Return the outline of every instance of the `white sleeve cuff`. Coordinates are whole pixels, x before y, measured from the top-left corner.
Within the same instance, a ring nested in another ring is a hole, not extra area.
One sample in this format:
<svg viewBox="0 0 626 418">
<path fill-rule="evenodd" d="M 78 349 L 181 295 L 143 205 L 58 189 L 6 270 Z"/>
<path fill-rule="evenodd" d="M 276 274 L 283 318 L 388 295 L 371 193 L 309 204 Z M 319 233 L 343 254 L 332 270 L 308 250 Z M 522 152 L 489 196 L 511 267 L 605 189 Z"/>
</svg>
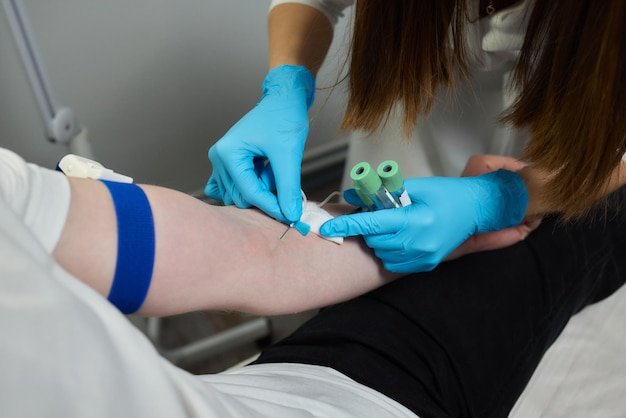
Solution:
<svg viewBox="0 0 626 418">
<path fill-rule="evenodd" d="M 271 0 L 270 10 L 277 5 L 285 3 L 298 3 L 307 5 L 315 8 L 324 14 L 333 25 L 335 25 L 339 19 L 344 16 L 343 12 L 347 7 L 352 5 L 354 1 L 352 0 Z"/>
<path fill-rule="evenodd" d="M 0 148 L 0 195 L 7 203 L 40 242 L 48 253 L 52 252 L 59 240 L 68 214 L 70 202 L 70 190 L 69 181 L 62 173 L 27 163 L 18 155 L 5 149 Z"/>
</svg>

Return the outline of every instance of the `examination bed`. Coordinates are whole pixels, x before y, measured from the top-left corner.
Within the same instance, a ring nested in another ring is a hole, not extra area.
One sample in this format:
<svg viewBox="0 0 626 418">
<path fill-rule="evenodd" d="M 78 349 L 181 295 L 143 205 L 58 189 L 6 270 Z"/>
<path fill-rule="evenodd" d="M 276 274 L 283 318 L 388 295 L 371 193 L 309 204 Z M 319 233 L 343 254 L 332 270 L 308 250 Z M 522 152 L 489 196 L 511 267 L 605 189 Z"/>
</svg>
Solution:
<svg viewBox="0 0 626 418">
<path fill-rule="evenodd" d="M 540 417 L 559 418 L 591 417 L 614 418 L 626 418 L 626 285 L 609 298 L 586 308 L 574 317 L 544 357 L 522 396 L 518 401 L 510 415 L 515 418 L 536 418 Z"/>
</svg>

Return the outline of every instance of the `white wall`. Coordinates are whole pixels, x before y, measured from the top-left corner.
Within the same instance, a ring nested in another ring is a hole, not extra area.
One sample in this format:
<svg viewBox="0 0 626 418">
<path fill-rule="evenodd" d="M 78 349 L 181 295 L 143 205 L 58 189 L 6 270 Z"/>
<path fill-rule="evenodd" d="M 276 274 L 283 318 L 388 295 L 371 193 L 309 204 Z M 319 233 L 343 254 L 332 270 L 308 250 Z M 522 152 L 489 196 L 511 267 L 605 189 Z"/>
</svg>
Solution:
<svg viewBox="0 0 626 418">
<path fill-rule="evenodd" d="M 133 176 L 137 181 L 154 183 L 189 191 L 203 187 L 211 172 L 206 150 L 254 105 L 260 96 L 261 83 L 267 69 L 266 48 L 266 18 L 269 1 L 249 0 L 137 0 L 133 1 L 59 0 L 52 1 L 23 0 L 55 94 L 59 102 L 73 109 L 80 123 L 88 127 L 96 159 L 116 171 Z M 48 143 L 44 136 L 41 120 L 3 11 L 0 15 L 0 146 L 14 150 L 29 160 L 53 168 L 58 159 L 68 151 L 65 147 Z M 312 113 L 314 119 L 307 147 L 308 152 L 336 140 L 338 123 L 343 109 L 342 89 L 337 89 L 329 101 L 319 92 Z M 332 52 L 318 80 L 318 86 L 327 85 L 337 77 L 335 63 L 341 59 L 341 53 Z"/>
</svg>

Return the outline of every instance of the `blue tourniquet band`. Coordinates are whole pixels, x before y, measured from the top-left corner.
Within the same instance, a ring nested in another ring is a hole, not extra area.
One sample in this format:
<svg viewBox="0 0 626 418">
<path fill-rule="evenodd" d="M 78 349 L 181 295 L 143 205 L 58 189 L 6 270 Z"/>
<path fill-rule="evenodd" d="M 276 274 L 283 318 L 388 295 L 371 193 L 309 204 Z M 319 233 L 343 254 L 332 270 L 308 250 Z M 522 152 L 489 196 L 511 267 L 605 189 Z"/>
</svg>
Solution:
<svg viewBox="0 0 626 418">
<path fill-rule="evenodd" d="M 101 180 L 108 188 L 113 200 L 117 218 L 118 240 L 117 263 L 114 277 L 108 300 L 125 314 L 135 313 L 142 305 L 149 289 L 153 270 L 155 250 L 155 238 L 153 218 L 149 201 L 141 188 L 134 184 L 113 182 Z"/>
</svg>

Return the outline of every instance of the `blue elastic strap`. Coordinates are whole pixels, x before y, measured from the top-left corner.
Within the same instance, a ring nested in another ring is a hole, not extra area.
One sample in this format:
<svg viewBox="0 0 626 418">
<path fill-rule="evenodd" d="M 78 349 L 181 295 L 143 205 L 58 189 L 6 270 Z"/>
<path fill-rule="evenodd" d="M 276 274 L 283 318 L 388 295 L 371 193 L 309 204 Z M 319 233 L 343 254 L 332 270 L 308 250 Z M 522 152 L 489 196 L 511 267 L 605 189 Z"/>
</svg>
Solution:
<svg viewBox="0 0 626 418">
<path fill-rule="evenodd" d="M 113 182 L 101 180 L 108 188 L 113 200 L 117 218 L 118 240 L 117 263 L 114 277 L 108 300 L 118 308 L 123 314 L 130 314 L 136 312 L 142 305 L 149 289 L 153 271 L 155 250 L 155 239 L 154 226 L 151 208 L 148 200 L 142 189 L 134 184 Z"/>
</svg>

